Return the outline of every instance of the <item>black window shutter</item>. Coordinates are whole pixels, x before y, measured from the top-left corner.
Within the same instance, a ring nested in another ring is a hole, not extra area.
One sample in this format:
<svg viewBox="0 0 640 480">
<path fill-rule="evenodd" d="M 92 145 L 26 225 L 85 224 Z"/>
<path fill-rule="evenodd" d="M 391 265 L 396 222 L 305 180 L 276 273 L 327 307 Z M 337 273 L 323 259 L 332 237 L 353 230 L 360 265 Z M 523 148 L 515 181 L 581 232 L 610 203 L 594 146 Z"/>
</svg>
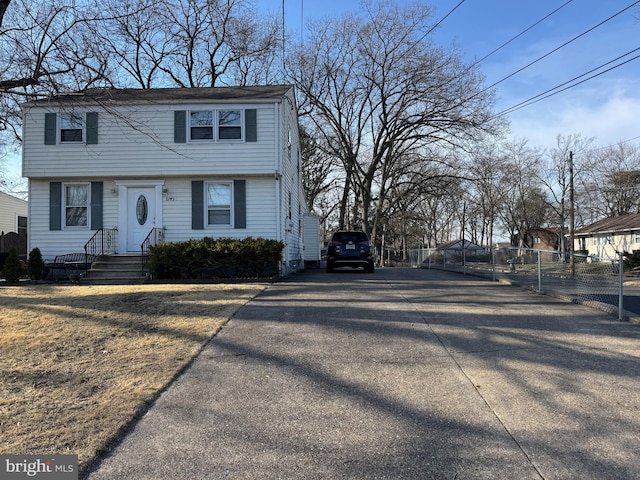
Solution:
<svg viewBox="0 0 640 480">
<path fill-rule="evenodd" d="M 245 142 L 257 142 L 257 113 L 256 109 L 245 109 Z"/>
<path fill-rule="evenodd" d="M 61 230 L 62 210 L 62 186 L 61 182 L 50 182 L 50 189 L 49 202 L 50 206 L 49 221 L 49 230 Z"/>
<path fill-rule="evenodd" d="M 103 227 L 103 182 L 91 182 L 91 230 L 97 230 Z"/>
<path fill-rule="evenodd" d="M 234 180 L 234 228 L 238 229 L 242 229 L 246 228 L 246 180 Z"/>
<path fill-rule="evenodd" d="M 187 132 L 186 125 L 186 111 L 174 111 L 174 143 L 186 143 L 186 136 Z"/>
<path fill-rule="evenodd" d="M 98 112 L 86 112 L 86 144 L 98 144 Z"/>
<path fill-rule="evenodd" d="M 192 189 L 192 230 L 200 230 L 204 229 L 204 181 L 191 181 Z"/>
<path fill-rule="evenodd" d="M 45 145 L 56 145 L 57 129 L 57 118 L 56 113 L 45 113 L 45 128 L 44 126 Z"/>
</svg>

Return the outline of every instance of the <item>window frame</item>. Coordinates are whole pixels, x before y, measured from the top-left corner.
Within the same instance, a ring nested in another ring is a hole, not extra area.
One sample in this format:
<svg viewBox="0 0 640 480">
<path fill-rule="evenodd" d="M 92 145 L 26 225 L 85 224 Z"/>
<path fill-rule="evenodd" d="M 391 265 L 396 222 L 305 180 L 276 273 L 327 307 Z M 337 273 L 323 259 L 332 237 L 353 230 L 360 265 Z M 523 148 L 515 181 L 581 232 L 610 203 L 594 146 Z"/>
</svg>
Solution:
<svg viewBox="0 0 640 480">
<path fill-rule="evenodd" d="M 57 132 L 57 139 L 60 144 L 84 144 L 86 139 L 86 124 L 85 115 L 74 112 L 62 112 L 58 115 Z M 63 136 L 63 131 L 80 131 L 80 140 L 65 140 Z M 73 124 L 73 117 L 80 122 L 80 128 L 63 128 L 66 119 L 72 126 Z"/>
<path fill-rule="evenodd" d="M 234 182 L 231 180 L 222 180 L 218 181 L 208 181 L 204 182 L 205 198 L 204 206 L 205 208 L 205 228 L 234 228 L 234 217 L 235 213 L 234 208 Z M 226 209 L 227 205 L 219 204 L 210 205 L 209 187 L 216 185 L 223 185 L 228 187 L 229 195 L 229 206 L 228 204 L 229 219 L 229 223 L 210 223 L 210 212 L 212 206 L 218 206 L 218 210 Z"/>
<path fill-rule="evenodd" d="M 240 142 L 244 141 L 244 109 L 217 109 L 216 112 L 216 140 L 219 142 Z M 222 116 L 222 112 L 238 112 L 238 125 L 227 125 L 225 126 L 221 124 Z M 232 129 L 231 128 L 239 130 L 239 138 L 222 138 L 221 131 L 222 128 Z"/>
<path fill-rule="evenodd" d="M 63 229 L 90 229 L 91 225 L 91 182 L 69 182 L 62 184 L 62 206 L 61 210 L 62 220 L 61 224 Z M 82 205 L 69 205 L 67 202 L 67 188 L 75 186 L 85 186 L 87 190 L 86 204 Z M 86 225 L 69 225 L 67 222 L 67 208 L 84 208 L 86 211 Z"/>
<path fill-rule="evenodd" d="M 216 115 L 214 110 L 192 110 L 188 112 L 188 124 L 187 129 L 190 142 L 194 142 L 198 143 L 203 142 L 211 142 L 215 141 L 215 127 L 214 129 Z M 195 125 L 192 122 L 192 115 L 201 113 L 209 113 L 211 116 L 211 122 L 208 126 L 207 124 Z M 209 128 L 211 132 L 211 138 L 193 138 L 192 132 L 194 128 Z"/>
<path fill-rule="evenodd" d="M 17 215 L 16 218 L 16 232 L 20 235 L 26 235 L 28 230 L 28 217 L 23 215 Z M 21 222 L 22 219 L 25 222 Z M 21 223 L 25 223 L 22 226 Z"/>
<path fill-rule="evenodd" d="M 232 143 L 245 142 L 245 109 L 239 108 L 221 108 L 217 109 L 196 109 L 187 111 L 187 137 L 188 142 L 199 143 Z M 192 122 L 192 115 L 199 113 L 211 113 L 211 125 L 194 125 Z M 237 124 L 229 125 L 225 125 L 221 124 L 224 112 L 238 112 L 238 117 Z M 211 138 L 194 138 L 193 134 L 193 128 L 207 128 L 211 129 Z M 236 129 L 240 132 L 238 138 L 223 138 L 222 129 Z"/>
</svg>

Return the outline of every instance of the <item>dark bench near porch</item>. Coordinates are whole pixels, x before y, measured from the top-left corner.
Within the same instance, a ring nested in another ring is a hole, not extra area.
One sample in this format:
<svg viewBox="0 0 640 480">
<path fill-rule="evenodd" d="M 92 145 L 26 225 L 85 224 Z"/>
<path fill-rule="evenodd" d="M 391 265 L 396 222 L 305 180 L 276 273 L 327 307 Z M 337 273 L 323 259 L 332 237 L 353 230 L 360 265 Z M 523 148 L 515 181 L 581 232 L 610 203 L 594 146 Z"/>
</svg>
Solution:
<svg viewBox="0 0 640 480">
<path fill-rule="evenodd" d="M 46 276 L 47 278 L 56 279 L 63 277 L 67 279 L 70 273 L 80 273 L 80 271 L 86 271 L 91 268 L 92 263 L 96 260 L 97 256 L 83 253 L 69 253 L 67 254 L 59 255 L 55 257 L 53 262 L 45 262 Z M 64 276 L 61 272 L 64 272 Z"/>
</svg>

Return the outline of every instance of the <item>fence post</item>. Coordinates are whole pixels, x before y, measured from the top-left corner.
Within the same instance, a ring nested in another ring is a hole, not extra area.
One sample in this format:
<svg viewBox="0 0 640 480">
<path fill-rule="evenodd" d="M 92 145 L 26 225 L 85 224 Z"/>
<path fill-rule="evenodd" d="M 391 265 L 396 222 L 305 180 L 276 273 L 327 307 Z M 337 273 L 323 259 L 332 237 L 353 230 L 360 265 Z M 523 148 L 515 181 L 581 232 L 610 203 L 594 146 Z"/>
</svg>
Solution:
<svg viewBox="0 0 640 480">
<path fill-rule="evenodd" d="M 623 320 L 623 306 L 624 298 L 623 294 L 624 274 L 623 253 L 619 251 L 619 295 L 618 316 L 618 320 Z"/>
<path fill-rule="evenodd" d="M 491 256 L 492 265 L 493 277 L 493 281 L 496 281 L 496 269 L 495 252 L 495 248 L 493 245 L 491 248 L 492 255 Z"/>
<path fill-rule="evenodd" d="M 538 292 L 542 294 L 541 277 L 542 277 L 541 272 L 541 252 L 539 249 L 537 252 L 537 260 L 538 280 Z"/>
</svg>

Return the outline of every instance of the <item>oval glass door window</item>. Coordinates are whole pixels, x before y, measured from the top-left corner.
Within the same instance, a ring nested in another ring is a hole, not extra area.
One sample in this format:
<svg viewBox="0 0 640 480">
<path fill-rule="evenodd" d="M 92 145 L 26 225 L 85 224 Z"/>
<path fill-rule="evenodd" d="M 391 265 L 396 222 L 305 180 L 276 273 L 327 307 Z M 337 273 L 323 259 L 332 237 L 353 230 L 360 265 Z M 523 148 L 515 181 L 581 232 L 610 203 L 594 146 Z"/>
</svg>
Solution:
<svg viewBox="0 0 640 480">
<path fill-rule="evenodd" d="M 136 212 L 137 220 L 140 225 L 144 225 L 146 222 L 148 214 L 148 204 L 145 195 L 140 195 L 137 200 L 136 207 Z"/>
</svg>

